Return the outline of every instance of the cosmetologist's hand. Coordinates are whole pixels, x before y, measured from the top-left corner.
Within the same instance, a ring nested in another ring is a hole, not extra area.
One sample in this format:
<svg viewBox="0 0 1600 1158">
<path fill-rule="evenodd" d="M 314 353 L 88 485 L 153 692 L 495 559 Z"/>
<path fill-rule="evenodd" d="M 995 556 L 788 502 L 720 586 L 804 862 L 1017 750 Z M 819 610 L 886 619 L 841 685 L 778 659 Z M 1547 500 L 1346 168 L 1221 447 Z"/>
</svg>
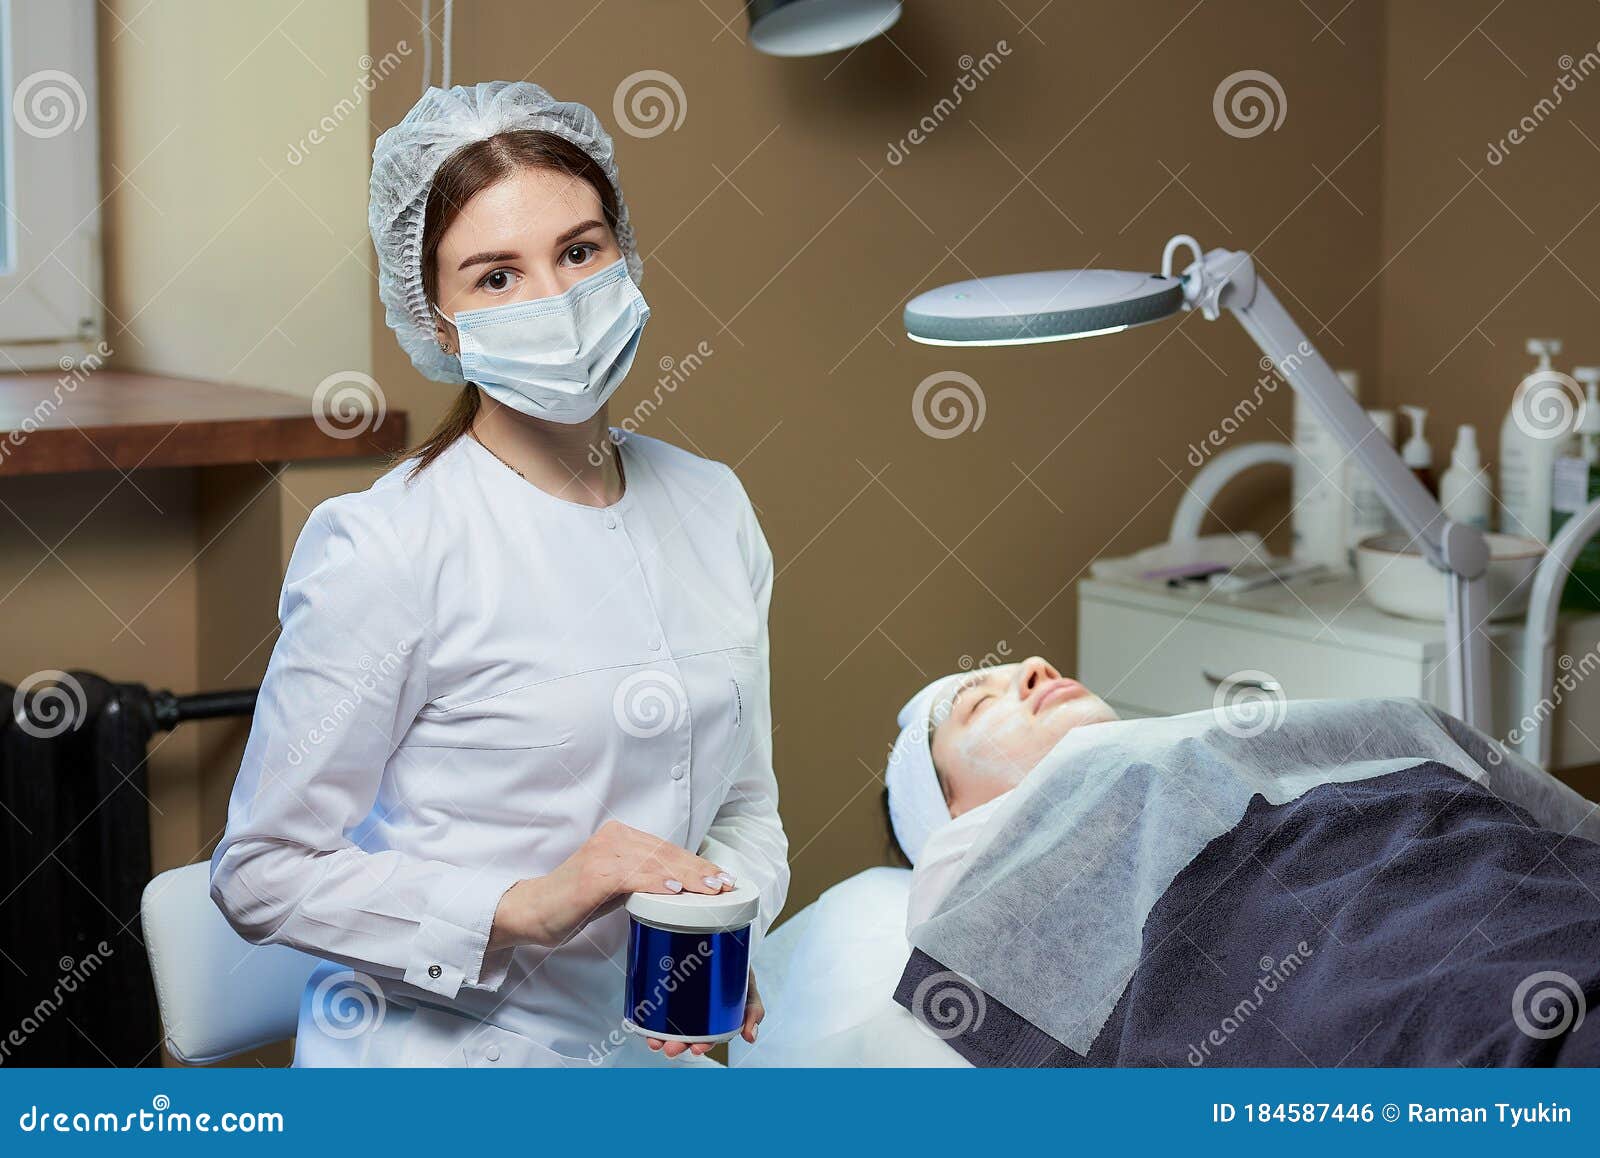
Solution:
<svg viewBox="0 0 1600 1158">
<path fill-rule="evenodd" d="M 734 886 L 734 877 L 715 864 L 663 839 L 613 820 L 606 823 L 549 875 L 520 881 L 505 892 L 496 908 L 489 949 L 525 944 L 553 947 L 562 944 L 590 922 L 621 905 L 632 892 L 717 894 Z"/>
<path fill-rule="evenodd" d="M 744 1020 L 741 1036 L 748 1042 L 754 1044 L 757 1038 L 759 1024 L 764 1019 L 765 1009 L 757 986 L 755 972 L 750 969 Z M 688 1043 L 673 1041 L 667 1042 L 653 1038 L 647 1038 L 649 1048 L 663 1052 L 668 1058 L 675 1058 L 687 1051 L 695 1055 L 701 1055 L 713 1048 L 713 1043 Z"/>
</svg>

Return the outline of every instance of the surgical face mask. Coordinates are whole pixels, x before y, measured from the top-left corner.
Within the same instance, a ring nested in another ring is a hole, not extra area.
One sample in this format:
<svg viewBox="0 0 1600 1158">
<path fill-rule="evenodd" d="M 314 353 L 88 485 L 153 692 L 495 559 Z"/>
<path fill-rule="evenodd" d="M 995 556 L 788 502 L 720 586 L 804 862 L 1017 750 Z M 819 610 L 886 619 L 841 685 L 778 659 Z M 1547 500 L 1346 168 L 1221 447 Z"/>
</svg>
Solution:
<svg viewBox="0 0 1600 1158">
<path fill-rule="evenodd" d="M 567 424 L 584 422 L 598 412 L 630 370 L 650 310 L 629 274 L 624 260 L 619 260 L 557 296 L 458 312 L 453 320 L 459 336 L 462 374 L 504 405 L 534 417 Z"/>
</svg>

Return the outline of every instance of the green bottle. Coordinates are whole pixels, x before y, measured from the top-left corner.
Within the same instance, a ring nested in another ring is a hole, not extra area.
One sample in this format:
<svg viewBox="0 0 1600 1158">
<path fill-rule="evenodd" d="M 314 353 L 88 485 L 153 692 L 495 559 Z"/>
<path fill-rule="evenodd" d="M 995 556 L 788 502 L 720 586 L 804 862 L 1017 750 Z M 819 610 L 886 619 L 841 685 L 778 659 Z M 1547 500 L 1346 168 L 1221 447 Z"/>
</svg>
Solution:
<svg viewBox="0 0 1600 1158">
<path fill-rule="evenodd" d="M 1585 383 L 1587 395 L 1571 452 L 1557 459 L 1553 467 L 1551 529 L 1552 540 L 1564 524 L 1600 497 L 1600 394 L 1600 367 L 1584 366 L 1575 368 L 1574 377 Z M 1600 610 L 1600 535 L 1587 542 L 1574 560 L 1561 597 L 1562 607 L 1585 610 Z"/>
</svg>

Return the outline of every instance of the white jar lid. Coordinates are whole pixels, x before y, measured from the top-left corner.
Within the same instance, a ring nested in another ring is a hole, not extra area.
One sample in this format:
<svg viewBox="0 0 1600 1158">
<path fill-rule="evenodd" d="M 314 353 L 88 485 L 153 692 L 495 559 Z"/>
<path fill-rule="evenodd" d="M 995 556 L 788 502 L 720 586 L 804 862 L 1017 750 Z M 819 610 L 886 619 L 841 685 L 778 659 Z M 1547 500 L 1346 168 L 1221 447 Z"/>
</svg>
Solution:
<svg viewBox="0 0 1600 1158">
<path fill-rule="evenodd" d="M 758 890 L 744 883 L 715 895 L 684 892 L 676 894 L 636 892 L 631 894 L 625 906 L 630 916 L 649 925 L 679 931 L 703 932 L 736 930 L 750 925 L 758 915 L 760 898 Z"/>
</svg>

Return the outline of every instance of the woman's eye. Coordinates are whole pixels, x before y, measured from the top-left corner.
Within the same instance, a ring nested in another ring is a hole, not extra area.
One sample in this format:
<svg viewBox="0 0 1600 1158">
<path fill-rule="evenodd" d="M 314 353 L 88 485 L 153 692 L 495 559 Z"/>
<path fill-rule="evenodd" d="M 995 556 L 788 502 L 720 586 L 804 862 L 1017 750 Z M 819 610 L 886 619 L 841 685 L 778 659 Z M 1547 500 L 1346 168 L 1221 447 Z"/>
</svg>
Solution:
<svg viewBox="0 0 1600 1158">
<path fill-rule="evenodd" d="M 585 243 L 568 247 L 563 256 L 563 261 L 571 265 L 580 266 L 590 261 L 599 248 L 593 244 Z"/>
<path fill-rule="evenodd" d="M 494 292 L 502 292 L 510 287 L 514 276 L 513 272 L 507 269 L 496 269 L 485 276 L 479 283 L 479 287 Z"/>
</svg>

